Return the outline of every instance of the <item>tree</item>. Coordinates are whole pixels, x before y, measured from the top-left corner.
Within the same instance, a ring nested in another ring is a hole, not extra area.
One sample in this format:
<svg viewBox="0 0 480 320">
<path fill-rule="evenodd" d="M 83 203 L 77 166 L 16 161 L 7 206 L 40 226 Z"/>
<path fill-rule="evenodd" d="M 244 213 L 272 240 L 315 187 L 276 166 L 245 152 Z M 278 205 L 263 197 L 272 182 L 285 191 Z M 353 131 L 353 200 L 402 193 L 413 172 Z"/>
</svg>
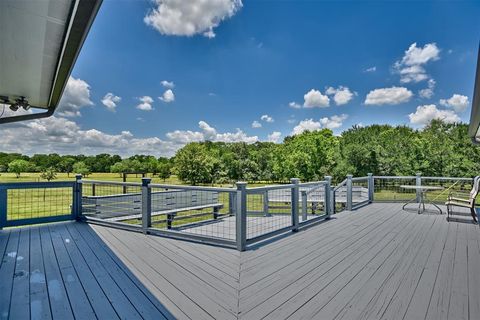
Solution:
<svg viewBox="0 0 480 320">
<path fill-rule="evenodd" d="M 56 179 L 56 172 L 54 168 L 52 167 L 48 167 L 50 168 L 45 169 L 41 172 L 40 177 L 45 180 L 50 181 Z"/>
<path fill-rule="evenodd" d="M 73 170 L 73 166 L 75 163 L 75 159 L 70 157 L 65 157 L 58 163 L 57 168 L 59 171 L 67 173 L 68 178 L 69 176 L 69 175 Z"/>
<path fill-rule="evenodd" d="M 27 172 L 32 167 L 30 163 L 28 161 L 20 159 L 16 159 L 18 160 L 14 160 L 8 164 L 8 172 L 12 172 L 16 174 L 16 178 L 19 178 L 21 173 L 23 172 Z"/>
<path fill-rule="evenodd" d="M 160 179 L 163 179 L 164 183 L 165 181 L 165 180 L 171 176 L 171 166 L 168 162 L 166 163 L 161 163 L 157 164 L 157 168 L 156 170 Z"/>
<path fill-rule="evenodd" d="M 80 174 L 84 176 L 88 176 L 91 172 L 90 168 L 83 162 L 81 160 L 80 162 L 76 162 L 73 166 L 73 170 L 76 174 Z"/>
<path fill-rule="evenodd" d="M 205 146 L 199 143 L 191 143 L 188 144 L 178 151 L 175 157 L 175 169 L 180 180 L 195 185 L 199 183 L 207 183 L 211 182 L 211 171 L 213 160 L 213 158 L 209 155 Z"/>
</svg>

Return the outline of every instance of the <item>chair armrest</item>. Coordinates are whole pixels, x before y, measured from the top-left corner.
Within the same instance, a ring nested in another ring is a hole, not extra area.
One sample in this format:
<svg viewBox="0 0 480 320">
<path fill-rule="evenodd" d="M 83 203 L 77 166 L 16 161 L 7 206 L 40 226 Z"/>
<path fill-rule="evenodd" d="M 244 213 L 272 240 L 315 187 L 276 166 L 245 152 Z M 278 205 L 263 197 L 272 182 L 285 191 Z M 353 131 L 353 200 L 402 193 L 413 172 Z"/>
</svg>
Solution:
<svg viewBox="0 0 480 320">
<path fill-rule="evenodd" d="M 470 199 L 459 198 L 455 197 L 449 197 L 449 200 L 452 200 L 460 202 L 470 203 Z"/>
</svg>

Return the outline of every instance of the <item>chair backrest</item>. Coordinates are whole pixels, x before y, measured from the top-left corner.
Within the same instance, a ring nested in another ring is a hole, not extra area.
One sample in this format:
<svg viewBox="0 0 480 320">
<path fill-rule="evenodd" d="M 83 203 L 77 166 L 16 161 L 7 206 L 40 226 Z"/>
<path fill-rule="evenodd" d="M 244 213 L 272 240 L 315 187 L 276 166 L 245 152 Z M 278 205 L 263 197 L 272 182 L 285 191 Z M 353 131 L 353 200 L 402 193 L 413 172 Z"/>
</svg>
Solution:
<svg viewBox="0 0 480 320">
<path fill-rule="evenodd" d="M 480 190 L 480 176 L 476 176 L 473 181 L 473 187 L 470 193 L 470 199 L 473 200 L 476 198 Z"/>
</svg>

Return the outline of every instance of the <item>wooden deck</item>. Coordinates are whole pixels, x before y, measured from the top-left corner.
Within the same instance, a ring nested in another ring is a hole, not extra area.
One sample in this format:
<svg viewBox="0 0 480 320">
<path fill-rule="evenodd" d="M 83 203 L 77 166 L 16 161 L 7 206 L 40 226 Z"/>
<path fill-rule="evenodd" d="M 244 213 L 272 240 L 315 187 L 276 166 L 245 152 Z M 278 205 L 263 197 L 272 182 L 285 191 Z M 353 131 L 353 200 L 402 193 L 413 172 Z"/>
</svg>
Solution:
<svg viewBox="0 0 480 320">
<path fill-rule="evenodd" d="M 472 224 L 468 213 L 461 221 L 447 222 L 445 215 L 422 214 L 402 211 L 401 204 L 375 203 L 355 211 L 338 213 L 330 220 L 302 231 L 256 246 L 245 252 L 164 238 L 75 222 L 36 227 L 0 231 L 0 251 L 3 256 L 0 266 L 0 318 L 85 319 L 143 318 L 152 319 L 172 318 L 187 319 L 430 319 L 480 319 L 480 229 Z"/>
</svg>

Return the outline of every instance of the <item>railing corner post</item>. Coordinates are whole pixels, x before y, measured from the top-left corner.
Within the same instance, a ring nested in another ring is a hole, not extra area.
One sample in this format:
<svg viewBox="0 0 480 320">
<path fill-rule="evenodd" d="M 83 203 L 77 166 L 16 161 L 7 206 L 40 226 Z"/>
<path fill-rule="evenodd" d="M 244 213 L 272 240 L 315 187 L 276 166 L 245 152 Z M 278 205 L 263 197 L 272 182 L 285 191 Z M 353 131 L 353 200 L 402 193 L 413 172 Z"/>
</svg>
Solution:
<svg viewBox="0 0 480 320">
<path fill-rule="evenodd" d="M 331 182 L 332 178 L 331 176 L 325 176 L 324 178 L 326 182 L 325 185 L 325 189 L 324 204 L 326 219 L 330 219 L 332 212 L 333 214 L 333 210 L 332 199 L 333 199 L 332 194 Z"/>
<path fill-rule="evenodd" d="M 347 175 L 346 188 L 346 210 L 351 211 L 352 211 L 353 205 L 353 185 L 352 181 L 353 175 Z"/>
<path fill-rule="evenodd" d="M 372 173 L 368 173 L 368 197 L 369 203 L 372 203 L 374 200 L 374 178 Z"/>
<path fill-rule="evenodd" d="M 291 230 L 295 232 L 298 231 L 299 225 L 299 187 L 300 179 L 296 178 L 291 178 L 291 183 L 295 185 L 293 186 L 291 190 L 291 198 L 292 220 L 292 227 L 294 228 Z"/>
<path fill-rule="evenodd" d="M 73 213 L 73 217 L 75 220 L 79 220 L 82 214 L 82 194 L 83 190 L 82 185 L 82 175 L 80 174 L 76 174 L 75 177 L 75 184 L 73 189 L 74 195 L 74 202 L 72 206 Z"/>
<path fill-rule="evenodd" d="M 7 190 L 4 188 L 0 187 L 0 230 L 1 230 L 6 226 L 7 218 L 7 211 L 8 213 L 7 206 Z"/>
<path fill-rule="evenodd" d="M 419 173 L 418 171 L 416 174 L 416 185 L 417 187 L 421 187 L 422 183 L 421 180 L 422 180 L 420 171 Z M 421 189 L 417 188 L 416 191 L 416 202 L 419 203 L 421 202 L 422 193 Z"/>
<path fill-rule="evenodd" d="M 235 214 L 236 220 L 236 239 L 237 249 L 240 251 L 245 251 L 246 247 L 247 222 L 247 182 L 236 182 L 237 190 L 237 206 Z"/>
<path fill-rule="evenodd" d="M 142 203 L 141 207 L 142 213 L 142 228 L 144 233 L 147 234 L 149 230 L 147 229 L 151 227 L 151 190 L 150 186 L 151 178 L 142 178 L 141 197 Z"/>
</svg>

